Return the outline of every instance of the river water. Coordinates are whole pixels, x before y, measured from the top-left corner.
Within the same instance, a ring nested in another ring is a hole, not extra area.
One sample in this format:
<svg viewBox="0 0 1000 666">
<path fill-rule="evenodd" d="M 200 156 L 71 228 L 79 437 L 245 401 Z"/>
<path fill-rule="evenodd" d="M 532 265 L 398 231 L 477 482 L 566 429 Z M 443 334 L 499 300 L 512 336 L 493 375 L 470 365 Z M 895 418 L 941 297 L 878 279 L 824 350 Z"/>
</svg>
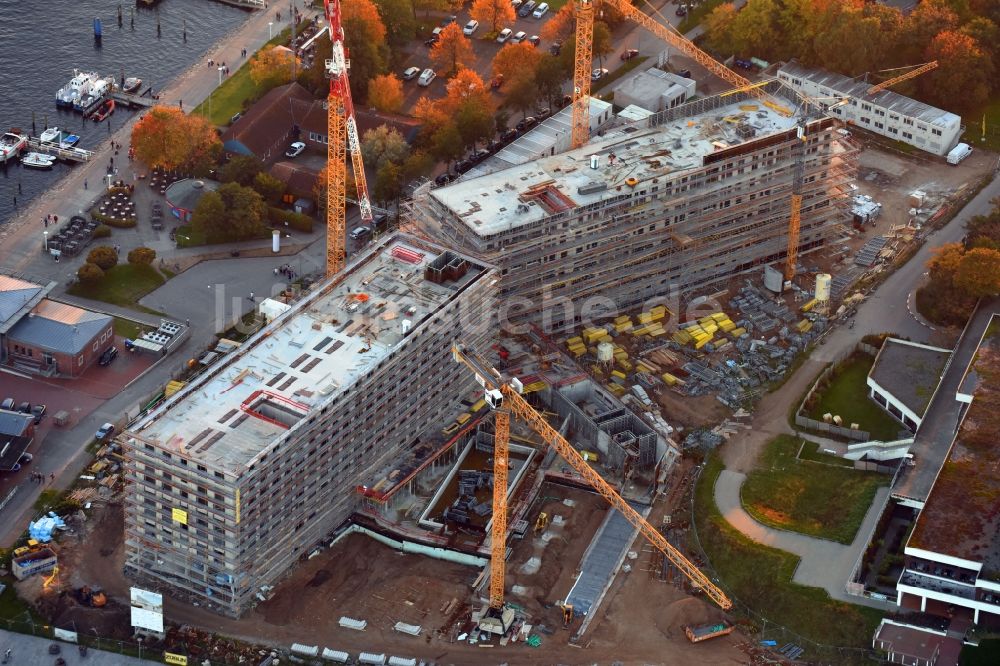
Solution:
<svg viewBox="0 0 1000 666">
<path fill-rule="evenodd" d="M 80 114 L 55 108 L 55 93 L 71 79 L 74 68 L 98 72 L 103 76 L 137 76 L 156 91 L 166 86 L 171 80 L 201 58 L 221 38 L 244 22 L 251 15 L 244 10 L 210 0 L 162 0 L 155 8 L 137 7 L 135 2 L 105 0 L 0 0 L 0 133 L 14 127 L 31 133 L 33 117 L 38 134 L 49 124 L 81 136 L 79 148 L 96 149 L 109 138 L 107 124 L 83 120 Z M 52 171 L 27 170 L 14 160 L 5 168 L 0 165 L 0 224 L 6 224 L 16 212 L 41 195 L 74 167 L 59 162 Z M 112 130 L 120 127 L 133 112 L 118 108 L 111 117 Z M 103 38 L 100 47 L 95 46 L 93 23 L 96 16 L 102 18 Z M 118 7 L 122 7 L 123 25 L 118 28 Z"/>
</svg>

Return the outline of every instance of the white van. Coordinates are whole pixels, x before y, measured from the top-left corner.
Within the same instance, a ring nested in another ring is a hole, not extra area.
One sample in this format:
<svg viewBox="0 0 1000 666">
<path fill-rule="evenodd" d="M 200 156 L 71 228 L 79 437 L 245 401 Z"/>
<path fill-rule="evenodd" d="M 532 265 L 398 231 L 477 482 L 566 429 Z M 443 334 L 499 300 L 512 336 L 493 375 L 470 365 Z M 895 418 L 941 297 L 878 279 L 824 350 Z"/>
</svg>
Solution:
<svg viewBox="0 0 1000 666">
<path fill-rule="evenodd" d="M 971 154 L 972 150 L 971 146 L 965 143 L 958 143 L 947 155 L 947 163 L 953 165 L 957 165 L 963 160 Z"/>
<path fill-rule="evenodd" d="M 501 30 L 496 39 L 497 42 L 502 44 L 507 42 L 513 33 L 513 31 L 509 28 L 505 28 Z"/>
<path fill-rule="evenodd" d="M 549 8 L 548 3 L 543 2 L 537 6 L 533 13 L 533 17 L 536 19 L 542 18 L 547 12 Z"/>
<path fill-rule="evenodd" d="M 423 70 L 418 80 L 418 86 L 425 87 L 429 86 L 436 77 L 436 74 L 433 69 L 428 68 Z"/>
</svg>

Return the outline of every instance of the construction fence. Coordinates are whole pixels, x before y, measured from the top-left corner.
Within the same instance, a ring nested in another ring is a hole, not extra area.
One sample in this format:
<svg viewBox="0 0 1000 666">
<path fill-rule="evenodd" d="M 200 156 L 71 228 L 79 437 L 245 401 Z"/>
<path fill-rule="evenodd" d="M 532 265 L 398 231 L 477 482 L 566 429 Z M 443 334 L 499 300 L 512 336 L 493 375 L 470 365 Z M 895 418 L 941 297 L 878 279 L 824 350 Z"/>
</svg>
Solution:
<svg viewBox="0 0 1000 666">
<path fill-rule="evenodd" d="M 878 349 L 860 341 L 854 348 L 843 352 L 821 372 L 801 401 L 794 420 L 795 425 L 804 429 L 831 435 L 852 441 L 863 442 L 868 442 L 871 436 L 868 431 L 841 426 L 808 417 L 803 414 L 803 408 L 817 389 L 839 364 L 857 351 L 868 354 L 874 357 L 878 354 Z"/>
</svg>

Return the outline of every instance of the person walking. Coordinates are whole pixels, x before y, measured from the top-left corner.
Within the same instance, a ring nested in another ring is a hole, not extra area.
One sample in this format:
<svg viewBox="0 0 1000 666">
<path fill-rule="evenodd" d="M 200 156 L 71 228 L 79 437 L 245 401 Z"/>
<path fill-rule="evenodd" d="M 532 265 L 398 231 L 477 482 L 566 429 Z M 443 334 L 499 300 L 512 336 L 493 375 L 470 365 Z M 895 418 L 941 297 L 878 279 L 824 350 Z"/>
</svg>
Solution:
<svg viewBox="0 0 1000 666">
<path fill-rule="evenodd" d="M 86 178 L 84 181 L 84 187 L 86 191 L 88 188 L 88 182 Z"/>
</svg>

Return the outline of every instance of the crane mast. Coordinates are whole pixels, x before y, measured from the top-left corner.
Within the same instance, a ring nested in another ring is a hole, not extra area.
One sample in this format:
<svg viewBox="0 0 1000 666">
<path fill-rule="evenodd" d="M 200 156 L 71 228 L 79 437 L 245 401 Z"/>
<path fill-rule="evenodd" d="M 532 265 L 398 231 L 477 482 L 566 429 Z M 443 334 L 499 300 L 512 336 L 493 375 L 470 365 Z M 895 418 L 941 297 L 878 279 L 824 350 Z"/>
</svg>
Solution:
<svg viewBox="0 0 1000 666">
<path fill-rule="evenodd" d="M 451 347 L 454 359 L 472 370 L 485 392 L 486 401 L 496 413 L 497 419 L 495 438 L 494 470 L 493 521 L 491 535 L 492 558 L 491 563 L 490 609 L 500 611 L 503 606 L 503 591 L 506 526 L 507 459 L 509 444 L 509 418 L 514 415 L 534 430 L 548 446 L 553 447 L 570 466 L 617 510 L 657 549 L 698 588 L 723 609 L 727 610 L 733 606 L 728 597 L 624 499 L 599 475 L 570 443 L 538 413 L 522 395 L 523 385 L 515 378 L 505 380 L 491 364 L 477 354 L 456 343 Z"/>
<path fill-rule="evenodd" d="M 346 160 L 348 149 L 351 155 L 353 169 L 362 221 L 372 220 L 372 209 L 368 193 L 348 75 L 350 65 L 344 41 L 340 0 L 324 0 L 324 7 L 332 44 L 331 58 L 326 61 L 326 72 L 331 81 L 328 102 L 327 223 L 327 252 L 326 273 L 331 276 L 343 269 L 345 263 L 346 209 Z"/>
</svg>

